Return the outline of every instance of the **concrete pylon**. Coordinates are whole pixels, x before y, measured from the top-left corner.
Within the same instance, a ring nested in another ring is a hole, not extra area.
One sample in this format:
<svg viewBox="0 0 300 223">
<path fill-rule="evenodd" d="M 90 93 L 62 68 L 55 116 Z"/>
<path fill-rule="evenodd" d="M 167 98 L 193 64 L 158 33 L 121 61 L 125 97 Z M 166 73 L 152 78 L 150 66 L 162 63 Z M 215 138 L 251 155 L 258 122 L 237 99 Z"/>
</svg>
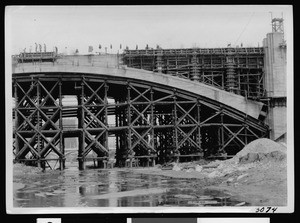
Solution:
<svg viewBox="0 0 300 223">
<path fill-rule="evenodd" d="M 284 39 L 284 33 L 280 32 L 267 33 L 267 37 L 263 41 L 264 53 L 265 51 L 264 60 L 264 70 L 265 74 L 264 83 L 265 88 L 269 106 L 269 110 L 267 116 L 266 121 L 270 128 L 270 139 L 276 140 L 279 138 L 284 138 L 287 130 L 286 101 L 287 96 L 286 89 L 287 78 L 286 61 L 286 45 Z"/>
</svg>

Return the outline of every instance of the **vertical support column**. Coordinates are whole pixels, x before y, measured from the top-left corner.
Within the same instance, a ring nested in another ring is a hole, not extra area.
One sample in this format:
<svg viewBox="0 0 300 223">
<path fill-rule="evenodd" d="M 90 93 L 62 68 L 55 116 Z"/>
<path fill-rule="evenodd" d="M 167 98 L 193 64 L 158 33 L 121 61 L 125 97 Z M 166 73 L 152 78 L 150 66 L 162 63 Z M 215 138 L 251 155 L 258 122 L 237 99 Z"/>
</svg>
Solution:
<svg viewBox="0 0 300 223">
<path fill-rule="evenodd" d="M 107 94 L 109 87 L 107 84 L 107 82 L 105 82 L 104 87 L 104 101 L 105 105 L 104 103 L 105 109 L 105 125 L 107 128 L 105 131 L 105 149 L 106 147 L 107 151 L 109 151 L 108 140 L 109 135 L 108 128 L 108 101 Z M 102 166 L 101 165 L 100 162 L 102 161 L 98 160 L 98 167 Z M 106 154 L 108 158 L 109 154 L 110 153 Z"/>
<path fill-rule="evenodd" d="M 82 114 L 81 101 L 81 92 L 79 93 L 77 93 L 77 99 L 78 107 L 77 112 L 78 126 L 78 130 L 80 130 L 79 134 L 78 135 L 78 156 L 77 158 L 78 162 L 78 166 L 80 166 L 80 152 L 82 149 L 81 150 L 82 144 L 82 130 L 83 132 L 82 127 L 82 120 L 81 122 L 82 117 L 81 112 Z M 81 87 L 76 88 L 81 90 Z"/>
<path fill-rule="evenodd" d="M 249 144 L 248 143 L 248 135 L 247 126 L 246 124 L 244 128 L 245 130 L 245 145 Z"/>
<path fill-rule="evenodd" d="M 227 91 L 234 93 L 235 93 L 236 89 L 236 81 L 234 65 L 234 60 L 233 55 L 234 53 L 230 51 L 230 48 L 226 58 L 226 85 Z"/>
<path fill-rule="evenodd" d="M 19 126 L 19 122 L 18 105 L 18 87 L 15 79 L 14 87 L 14 91 L 15 105 L 14 104 L 15 110 L 14 109 L 15 117 L 15 121 L 14 119 L 15 125 L 15 131 L 14 135 L 15 139 L 15 153 L 17 156 L 18 152 L 19 154 L 20 148 L 19 138 L 16 133 Z"/>
<path fill-rule="evenodd" d="M 194 81 L 198 81 L 200 80 L 199 73 L 197 58 L 197 53 L 195 50 L 192 54 L 191 65 L 192 63 L 192 70 L 191 75 L 192 75 L 191 79 Z"/>
<path fill-rule="evenodd" d="M 162 73 L 162 58 L 163 54 L 159 52 L 157 55 L 156 60 L 156 68 L 158 73 Z"/>
<path fill-rule="evenodd" d="M 266 92 L 265 96 L 269 99 L 269 107 L 266 119 L 266 123 L 270 126 L 270 130 L 269 135 L 271 139 L 276 140 L 276 139 L 286 141 L 287 127 L 287 109 L 286 105 L 287 97 L 287 88 L 286 90 L 287 82 L 287 68 L 286 70 L 287 62 L 287 50 L 286 43 L 284 39 L 284 33 L 280 32 L 276 28 L 277 32 L 268 33 L 263 43 L 264 47 L 264 85 Z"/>
<path fill-rule="evenodd" d="M 107 94 L 109 87 L 105 81 L 104 89 L 105 89 L 104 103 L 105 101 L 105 124 L 108 129 L 108 101 Z M 109 148 L 108 147 L 108 130 L 106 130 L 105 137 L 106 135 L 105 147 L 108 151 Z"/>
<path fill-rule="evenodd" d="M 240 73 L 240 69 L 238 69 L 237 72 L 237 79 L 238 77 L 237 84 L 237 92 L 236 93 L 240 95 L 242 95 L 241 88 L 241 80 Z"/>
<path fill-rule="evenodd" d="M 249 82 L 250 84 L 249 75 L 249 68 L 247 71 L 247 93 L 246 98 L 248 98 L 249 97 L 251 92 L 250 91 L 250 86 Z"/>
<path fill-rule="evenodd" d="M 79 100 L 78 100 L 80 112 L 79 119 L 78 121 L 81 129 L 81 133 L 79 137 L 79 153 L 78 151 L 79 157 L 79 170 L 84 170 L 85 168 L 85 163 L 83 155 L 85 144 L 85 128 L 84 117 L 85 119 L 84 110 L 84 84 L 82 80 L 81 85 L 81 93 L 79 96 Z"/>
<path fill-rule="evenodd" d="M 206 67 L 204 65 L 204 56 L 202 53 L 201 58 L 201 77 L 200 81 L 203 82 L 204 82 L 205 77 L 204 76 L 204 69 L 202 68 Z"/>
<path fill-rule="evenodd" d="M 175 59 L 175 65 L 177 72 L 176 70 L 175 76 L 179 76 L 178 73 L 178 56 L 176 56 Z"/>
<path fill-rule="evenodd" d="M 128 132 L 128 139 L 127 137 L 128 143 L 128 149 L 127 154 L 132 154 L 133 151 L 132 150 L 131 133 L 131 106 L 130 93 L 130 89 L 131 89 L 129 84 L 128 82 L 127 89 L 127 116 Z M 131 157 L 130 163 L 130 167 L 132 167 L 132 159 Z"/>
<path fill-rule="evenodd" d="M 116 139 L 116 153 L 115 157 L 116 161 L 116 165 L 119 167 L 121 167 L 121 159 L 122 161 L 121 152 L 120 150 L 121 148 L 120 142 L 121 138 L 121 134 L 118 132 L 115 133 Z M 116 106 L 115 111 L 116 111 L 115 114 L 115 123 L 116 127 L 119 127 L 120 125 L 120 121 L 121 117 L 120 114 L 120 110 L 118 106 Z M 119 102 L 119 100 L 115 99 L 115 104 L 118 104 Z"/>
<path fill-rule="evenodd" d="M 203 153 L 202 147 L 202 143 L 201 130 L 201 124 L 200 126 L 201 120 L 201 104 L 199 98 L 197 101 L 197 118 L 198 134 L 198 143 L 200 148 L 200 152 Z M 203 156 L 205 154 L 201 155 Z"/>
<path fill-rule="evenodd" d="M 221 124 L 220 131 L 221 131 L 220 134 L 221 134 L 220 137 L 220 144 L 219 151 L 221 147 L 222 149 L 224 145 L 224 115 L 222 111 L 222 107 L 220 110 L 221 110 L 220 119 Z M 220 151 L 218 152 L 222 152 L 224 151 Z"/>
<path fill-rule="evenodd" d="M 151 129 L 151 134 L 150 138 L 151 136 L 150 142 L 151 140 L 151 145 L 153 152 L 154 150 L 156 151 L 154 139 L 155 139 L 154 126 L 154 107 L 153 98 L 154 100 L 153 95 L 154 93 L 152 88 L 151 86 L 150 95 L 151 111 L 150 123 Z M 153 159 L 152 166 L 155 166 L 155 159 L 153 156 Z"/>
<path fill-rule="evenodd" d="M 37 160 L 38 167 L 45 169 L 45 168 L 42 164 L 41 157 L 42 159 L 41 154 L 41 143 L 40 128 L 41 130 L 40 126 L 41 122 L 40 117 L 40 111 L 37 111 L 37 127 L 38 131 L 37 140 L 37 150 L 39 151 L 37 151 L 39 155 L 38 162 Z M 38 80 L 37 82 L 37 106 L 40 110 L 40 99 L 41 101 L 40 96 L 41 98 L 40 91 L 40 85 Z"/>
<path fill-rule="evenodd" d="M 174 120 L 174 125 L 175 141 L 175 152 L 178 153 L 178 131 L 177 127 L 178 129 L 177 110 L 177 104 L 176 99 L 177 99 L 176 95 L 176 91 L 174 91 L 174 97 L 173 95 L 174 105 L 174 116 L 173 114 Z"/>
<path fill-rule="evenodd" d="M 60 170 L 66 169 L 65 168 L 65 150 L 63 140 L 64 140 L 63 135 L 63 130 L 62 109 L 62 81 L 63 80 L 59 79 L 59 96 L 58 94 L 59 100 L 59 106 L 60 112 L 59 110 L 60 115 L 59 120 L 60 138 L 60 144 L 59 142 L 60 148 L 60 150 L 63 155 L 63 157 L 60 157 L 60 161 L 59 159 L 60 165 Z"/>
</svg>

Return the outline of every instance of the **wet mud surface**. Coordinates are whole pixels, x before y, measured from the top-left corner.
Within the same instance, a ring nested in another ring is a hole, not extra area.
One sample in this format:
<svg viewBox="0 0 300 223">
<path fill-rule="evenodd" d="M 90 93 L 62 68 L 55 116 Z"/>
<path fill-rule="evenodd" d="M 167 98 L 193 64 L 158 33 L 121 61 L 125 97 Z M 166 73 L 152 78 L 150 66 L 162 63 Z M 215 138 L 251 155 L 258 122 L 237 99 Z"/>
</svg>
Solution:
<svg viewBox="0 0 300 223">
<path fill-rule="evenodd" d="M 141 168 L 87 169 L 83 171 L 79 171 L 77 166 L 76 151 L 70 152 L 65 171 L 53 170 L 42 172 L 41 169 L 20 164 L 14 164 L 13 173 L 13 207 L 157 207 L 168 206 L 172 207 L 207 206 L 287 206 L 287 171 L 286 148 L 268 139 L 258 139 L 249 144 L 233 158 L 225 161 L 212 161 L 208 163 L 200 161 L 176 164 L 171 170 L 164 170 L 158 166 L 151 168 Z"/>
<path fill-rule="evenodd" d="M 74 169 L 62 171 L 36 172 L 32 173 L 18 174 L 14 177 L 13 189 L 14 193 L 14 207 L 130 207 L 185 206 L 234 206 L 242 202 L 236 200 L 227 193 L 221 190 L 205 189 L 202 184 L 200 179 L 193 179 L 171 178 L 166 176 L 148 175 L 120 169 L 112 169 L 108 170 L 98 169 L 89 169 L 82 171 Z M 247 203 L 243 205 L 251 205 Z"/>
</svg>

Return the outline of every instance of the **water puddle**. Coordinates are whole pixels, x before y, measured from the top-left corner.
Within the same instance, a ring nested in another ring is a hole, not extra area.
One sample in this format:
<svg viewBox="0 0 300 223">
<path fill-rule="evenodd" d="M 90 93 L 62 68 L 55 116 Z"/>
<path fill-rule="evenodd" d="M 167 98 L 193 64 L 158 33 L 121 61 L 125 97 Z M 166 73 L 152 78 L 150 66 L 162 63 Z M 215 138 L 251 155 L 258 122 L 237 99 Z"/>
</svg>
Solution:
<svg viewBox="0 0 300 223">
<path fill-rule="evenodd" d="M 81 171 L 73 170 L 57 171 L 20 176 L 14 178 L 14 206 L 17 207 L 146 207 L 169 206 L 233 206 L 241 204 L 241 201 L 233 200 L 230 195 L 222 191 L 203 189 L 200 186 L 200 180 L 178 179 L 160 176 L 147 175 L 119 170 L 104 170 L 90 169 Z M 249 205 L 246 202 L 242 205 Z"/>
</svg>

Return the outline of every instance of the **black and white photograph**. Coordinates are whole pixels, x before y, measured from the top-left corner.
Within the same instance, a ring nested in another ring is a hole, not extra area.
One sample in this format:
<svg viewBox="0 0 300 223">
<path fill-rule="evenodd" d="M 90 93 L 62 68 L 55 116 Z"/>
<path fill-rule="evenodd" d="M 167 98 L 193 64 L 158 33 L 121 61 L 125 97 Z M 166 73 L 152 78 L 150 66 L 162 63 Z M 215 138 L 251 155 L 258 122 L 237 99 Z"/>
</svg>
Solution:
<svg viewBox="0 0 300 223">
<path fill-rule="evenodd" d="M 6 211 L 10 214 L 45 213 L 191 213 L 214 212 L 286 213 L 294 211 L 294 150 L 293 115 L 293 7 L 289 5 L 179 5 L 49 6 L 6 6 L 5 11 L 5 49 L 6 171 Z"/>
</svg>

